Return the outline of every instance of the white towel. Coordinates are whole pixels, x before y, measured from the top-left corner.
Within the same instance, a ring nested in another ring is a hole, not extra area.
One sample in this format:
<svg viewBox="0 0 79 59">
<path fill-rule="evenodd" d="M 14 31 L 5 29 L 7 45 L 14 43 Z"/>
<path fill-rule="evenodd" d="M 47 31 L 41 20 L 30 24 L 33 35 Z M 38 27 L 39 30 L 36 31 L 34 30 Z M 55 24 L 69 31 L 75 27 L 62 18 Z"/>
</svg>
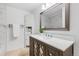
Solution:
<svg viewBox="0 0 79 59">
<path fill-rule="evenodd" d="M 18 38 L 19 37 L 20 25 L 18 24 L 13 24 L 13 34 L 14 38 Z"/>
</svg>

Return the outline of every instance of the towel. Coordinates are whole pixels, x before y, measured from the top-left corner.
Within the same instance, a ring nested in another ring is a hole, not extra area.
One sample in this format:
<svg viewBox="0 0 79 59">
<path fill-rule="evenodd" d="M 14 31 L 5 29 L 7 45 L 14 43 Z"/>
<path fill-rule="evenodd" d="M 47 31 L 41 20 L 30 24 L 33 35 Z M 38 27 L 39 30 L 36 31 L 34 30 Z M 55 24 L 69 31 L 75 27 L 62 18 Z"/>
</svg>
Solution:
<svg viewBox="0 0 79 59">
<path fill-rule="evenodd" d="M 20 27 L 19 24 L 13 24 L 13 35 L 16 40 L 19 36 Z"/>
</svg>

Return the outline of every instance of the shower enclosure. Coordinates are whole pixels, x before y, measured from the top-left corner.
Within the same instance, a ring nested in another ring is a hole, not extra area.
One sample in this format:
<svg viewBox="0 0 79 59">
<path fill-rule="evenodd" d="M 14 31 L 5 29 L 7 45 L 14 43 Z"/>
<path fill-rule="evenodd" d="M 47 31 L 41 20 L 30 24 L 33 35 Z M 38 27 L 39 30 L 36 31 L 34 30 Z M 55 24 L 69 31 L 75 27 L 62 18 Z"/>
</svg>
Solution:
<svg viewBox="0 0 79 59">
<path fill-rule="evenodd" d="M 6 4 L 0 3 L 0 54 L 1 54 L 6 51 L 7 47 L 7 28 L 6 15 Z M 6 53 L 2 54 L 5 55 L 5 54 Z"/>
<path fill-rule="evenodd" d="M 19 12 L 14 8 L 10 8 L 9 6 L 9 9 L 6 3 L 0 3 L 0 56 L 3 55 L 7 55 L 7 53 L 5 52 L 11 51 L 22 48 L 25 48 L 29 46 L 29 35 L 32 34 L 32 24 L 30 25 L 27 24 L 29 23 L 23 23 L 25 22 L 29 21 L 27 20 L 31 18 L 32 20 L 33 16 L 28 15 L 30 16 L 25 15 L 28 16 L 26 17 L 27 21 L 24 20 L 25 16 L 24 18 L 24 14 L 20 13 L 21 12 L 17 13 Z M 21 21 L 18 21 L 18 19 L 21 20 Z M 21 22 L 22 20 L 24 22 Z M 30 23 L 32 23 L 31 21 Z"/>
<path fill-rule="evenodd" d="M 26 40 L 24 39 L 24 25 L 23 22 L 20 21 L 20 23 L 17 18 L 19 18 L 19 20 L 21 20 L 24 21 L 24 19 L 23 18 L 25 17 L 23 16 L 25 14 L 21 15 L 21 12 L 20 15 L 18 14 L 18 12 L 16 13 L 17 10 L 14 9 L 14 10 L 12 10 L 10 11 L 11 8 L 9 9 L 6 3 L 0 3 L 0 57 L 1 55 L 7 55 L 7 53 L 5 52 L 12 51 L 17 49 L 24 48 L 24 43 L 26 43 L 24 42 Z M 20 18 L 19 16 L 22 16 L 21 19 Z M 10 21 L 13 20 L 14 22 Z M 12 17 L 15 19 L 12 19 Z M 17 19 L 17 22 L 16 22 L 16 19 Z M 13 12 L 12 11 L 13 11 Z M 17 14 L 17 15 L 16 14 Z M 10 17 L 11 16 L 11 17 Z M 18 16 L 18 17 L 17 16 Z M 12 23 L 11 22 L 12 22 Z"/>
</svg>

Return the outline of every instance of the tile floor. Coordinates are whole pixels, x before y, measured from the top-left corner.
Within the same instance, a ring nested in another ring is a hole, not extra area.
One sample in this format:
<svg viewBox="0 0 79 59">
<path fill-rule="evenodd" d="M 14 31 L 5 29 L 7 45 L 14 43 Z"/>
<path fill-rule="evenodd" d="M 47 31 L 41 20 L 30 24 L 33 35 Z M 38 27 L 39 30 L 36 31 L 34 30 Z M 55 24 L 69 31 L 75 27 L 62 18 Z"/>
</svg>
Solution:
<svg viewBox="0 0 79 59">
<path fill-rule="evenodd" d="M 0 56 L 5 56 L 3 55 L 10 56 L 29 56 L 29 48 L 22 48 L 20 49 L 13 50 L 11 51 L 7 51 L 6 53 L 2 52 L 1 51 Z"/>
</svg>

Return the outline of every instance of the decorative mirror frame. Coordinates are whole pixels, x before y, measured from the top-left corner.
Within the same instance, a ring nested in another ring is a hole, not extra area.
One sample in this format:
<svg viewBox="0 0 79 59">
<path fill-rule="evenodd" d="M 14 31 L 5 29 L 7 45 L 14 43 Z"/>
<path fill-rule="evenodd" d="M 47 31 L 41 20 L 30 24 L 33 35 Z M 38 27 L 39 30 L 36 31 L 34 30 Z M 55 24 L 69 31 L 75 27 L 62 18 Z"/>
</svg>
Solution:
<svg viewBox="0 0 79 59">
<path fill-rule="evenodd" d="M 41 20 L 41 15 L 47 10 L 54 6 L 54 5 L 50 7 L 44 11 L 40 13 L 40 32 L 42 32 L 44 30 L 56 30 L 65 31 L 69 31 L 71 29 L 69 28 L 70 26 L 69 22 L 70 24 L 70 4 L 68 3 L 59 3 L 59 6 L 61 4 L 65 4 L 65 28 L 42 28 L 42 20 L 41 22 L 42 18 Z"/>
</svg>

